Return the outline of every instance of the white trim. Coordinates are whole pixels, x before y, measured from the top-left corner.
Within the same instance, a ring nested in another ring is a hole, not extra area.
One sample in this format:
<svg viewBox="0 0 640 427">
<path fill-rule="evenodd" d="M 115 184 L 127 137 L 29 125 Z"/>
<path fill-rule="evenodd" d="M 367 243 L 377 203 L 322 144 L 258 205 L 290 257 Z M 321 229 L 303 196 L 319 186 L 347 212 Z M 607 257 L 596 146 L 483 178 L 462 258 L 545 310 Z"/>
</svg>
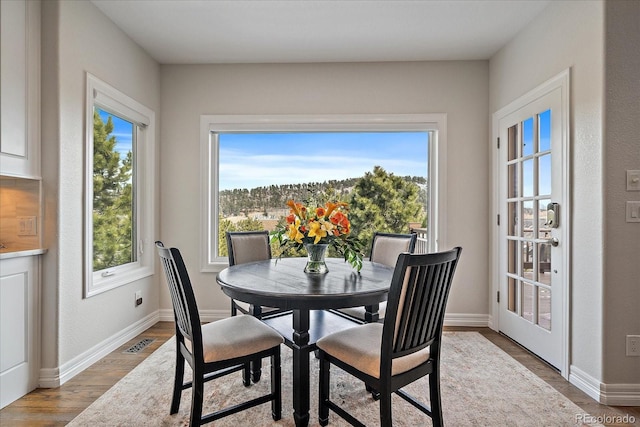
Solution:
<svg viewBox="0 0 640 427">
<path fill-rule="evenodd" d="M 199 314 L 201 322 L 212 322 L 230 317 L 230 310 L 210 309 L 212 310 L 199 310 Z M 162 321 L 174 322 L 174 314 L 173 309 L 159 309 L 159 320 Z"/>
<path fill-rule="evenodd" d="M 71 360 L 56 368 L 40 369 L 39 387 L 46 388 L 56 388 L 63 384 L 130 340 L 139 335 L 160 321 L 159 312 L 155 311 L 116 334 L 106 339 L 84 352 L 75 357 Z"/>
<path fill-rule="evenodd" d="M 600 388 L 601 390 L 600 403 L 610 406 L 640 406 L 640 384 L 601 384 Z"/>
<path fill-rule="evenodd" d="M 527 105 L 539 98 L 560 88 L 562 109 L 561 113 L 562 151 L 563 160 L 562 183 L 563 200 L 561 200 L 560 223 L 563 224 L 560 239 L 565 248 L 562 268 L 565 284 L 562 297 L 565 303 L 562 309 L 562 366 L 559 367 L 561 374 L 565 379 L 569 379 L 570 353 L 569 349 L 570 335 L 570 319 L 571 257 L 571 232 L 570 228 L 571 196 L 570 178 L 571 174 L 570 139 L 570 69 L 566 69 L 494 113 L 492 123 L 492 137 L 490 143 L 490 148 L 494 154 L 491 158 L 491 168 L 493 174 L 492 214 L 490 218 L 490 226 L 493 231 L 491 250 L 492 258 L 490 265 L 491 284 L 490 301 L 491 307 L 490 312 L 492 329 L 499 331 L 500 308 L 496 296 L 500 288 L 499 266 L 500 231 L 496 221 L 497 217 L 500 212 L 499 172 L 497 167 L 499 155 L 497 140 L 500 134 L 499 124 L 501 119 Z"/>
<path fill-rule="evenodd" d="M 150 276 L 154 274 L 153 238 L 155 226 L 155 155 L 156 150 L 155 125 L 155 112 L 149 108 L 87 72 L 86 77 L 85 139 L 84 238 L 84 297 L 87 298 Z M 93 199 L 93 115 L 94 105 L 136 122 L 136 167 L 137 171 L 135 195 L 137 208 L 136 217 L 136 231 L 138 258 L 136 262 L 109 269 L 112 275 L 104 276 L 97 272 L 93 272 L 93 226 L 92 221 Z"/>
<path fill-rule="evenodd" d="M 217 205 L 212 203 L 215 193 L 213 184 L 217 168 L 217 156 L 211 136 L 211 131 L 281 131 L 285 130 L 312 131 L 433 131 L 437 131 L 437 140 L 432 144 L 434 148 L 430 159 L 429 180 L 435 180 L 435 185 L 431 187 L 430 201 L 435 204 L 432 210 L 434 218 L 430 215 L 431 220 L 437 222 L 433 239 L 435 247 L 447 247 L 446 232 L 447 181 L 446 176 L 447 134 L 447 113 L 434 113 L 432 114 L 380 114 L 314 115 L 200 115 L 200 136 L 201 178 L 200 183 L 201 205 L 201 246 L 200 254 L 201 272 L 217 272 L 226 267 L 226 263 L 212 259 L 210 244 L 210 236 L 217 235 L 212 229 L 210 218 L 217 218 Z"/>
<path fill-rule="evenodd" d="M 568 380 L 571 384 L 575 386 L 592 398 L 597 401 L 599 401 L 600 395 L 600 382 L 596 379 L 591 376 L 578 368 L 574 366 L 571 366 Z"/>
<path fill-rule="evenodd" d="M 488 327 L 490 320 L 490 316 L 486 314 L 478 314 L 456 313 L 446 313 L 444 319 L 444 326 L 450 326 L 473 327 Z"/>
<path fill-rule="evenodd" d="M 640 406 L 640 384 L 610 384 L 602 383 L 585 372 L 574 366 L 570 367 L 569 382 L 595 400 L 602 404 L 610 406 Z"/>
</svg>

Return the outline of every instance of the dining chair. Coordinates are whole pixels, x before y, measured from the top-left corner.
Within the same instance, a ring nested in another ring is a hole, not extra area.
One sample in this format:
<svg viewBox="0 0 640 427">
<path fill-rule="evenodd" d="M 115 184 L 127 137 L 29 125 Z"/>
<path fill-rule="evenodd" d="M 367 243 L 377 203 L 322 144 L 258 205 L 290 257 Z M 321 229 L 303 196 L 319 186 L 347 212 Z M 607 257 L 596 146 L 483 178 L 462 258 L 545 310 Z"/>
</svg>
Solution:
<svg viewBox="0 0 640 427">
<path fill-rule="evenodd" d="M 236 316 L 201 325 L 195 297 L 189 276 L 180 251 L 176 248 L 167 248 L 158 240 L 156 245 L 168 285 L 173 306 L 176 329 L 176 364 L 172 399 L 170 414 L 176 414 L 179 409 L 182 390 L 192 388 L 190 419 L 190 426 L 198 426 L 264 403 L 271 402 L 272 418 L 278 421 L 281 417 L 281 365 L 280 346 L 284 341 L 281 335 L 252 316 Z M 271 389 L 270 393 L 202 416 L 204 383 L 237 371 L 243 370 L 243 384 L 250 387 L 249 363 L 257 358 L 261 360 L 267 357 L 271 358 Z M 193 375 L 193 381 L 184 383 L 184 373 L 185 361 L 190 365 Z"/>
<path fill-rule="evenodd" d="M 396 264 L 399 254 L 403 252 L 413 253 L 416 245 L 417 237 L 417 233 L 404 234 L 375 232 L 372 241 L 370 255 L 369 257 L 370 261 L 383 264 L 393 268 Z M 358 323 L 365 323 L 367 320 L 365 316 L 366 313 L 365 308 L 361 307 L 353 307 L 338 309 L 336 311 L 341 314 Z M 380 321 L 384 320 L 387 303 L 382 301 L 379 305 L 378 313 Z"/>
<path fill-rule="evenodd" d="M 443 421 L 440 388 L 440 362 L 442 331 L 447 300 L 453 277 L 462 249 L 458 247 L 445 252 L 424 254 L 401 253 L 398 258 L 391 283 L 386 317 L 383 323 L 368 323 L 328 335 L 317 341 L 318 355 L 320 362 L 319 385 L 319 420 L 322 427 L 328 424 L 330 409 L 354 426 L 364 425 L 330 398 L 330 368 L 332 364 L 365 382 L 367 386 L 380 392 L 380 426 L 392 426 L 392 413 L 391 394 L 395 393 L 432 418 L 433 426 L 443 426 Z M 428 375 L 430 408 L 400 388 Z"/>
<path fill-rule="evenodd" d="M 229 261 L 229 266 L 271 259 L 271 250 L 269 242 L 269 231 L 238 231 L 236 232 L 226 232 L 225 236 L 227 245 Z M 279 314 L 290 311 L 272 307 L 254 306 L 254 305 L 231 299 L 231 315 L 236 316 L 238 311 L 244 314 L 250 314 L 259 319 Z"/>
</svg>

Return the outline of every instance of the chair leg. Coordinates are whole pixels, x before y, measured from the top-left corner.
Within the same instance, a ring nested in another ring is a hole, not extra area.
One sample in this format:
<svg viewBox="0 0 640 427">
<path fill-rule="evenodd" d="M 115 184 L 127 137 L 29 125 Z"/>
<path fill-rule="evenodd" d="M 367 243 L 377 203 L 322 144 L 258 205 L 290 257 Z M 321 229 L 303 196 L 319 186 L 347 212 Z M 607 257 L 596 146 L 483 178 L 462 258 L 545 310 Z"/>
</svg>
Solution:
<svg viewBox="0 0 640 427">
<path fill-rule="evenodd" d="M 439 427 L 443 426 L 443 417 L 441 401 L 440 386 L 440 382 L 439 367 L 436 361 L 433 372 L 429 376 L 430 403 L 431 407 L 432 417 L 432 422 L 434 427 Z"/>
<path fill-rule="evenodd" d="M 319 364 L 320 368 L 319 373 L 319 424 L 322 426 L 326 426 L 329 421 L 329 408 L 326 403 L 330 397 L 329 393 L 330 391 L 330 363 L 322 355 L 319 359 Z"/>
<path fill-rule="evenodd" d="M 242 375 L 243 379 L 243 384 L 246 388 L 247 387 L 251 385 L 251 364 L 248 362 L 243 365 Z"/>
<path fill-rule="evenodd" d="M 376 401 L 380 399 L 380 392 L 376 390 L 372 387 L 369 385 L 365 383 L 365 388 L 367 392 L 371 393 L 373 400 Z"/>
<path fill-rule="evenodd" d="M 203 374 L 197 369 L 193 369 L 192 392 L 192 401 L 190 419 L 190 427 L 196 427 L 202 425 L 202 409 L 203 401 L 204 385 L 204 381 Z"/>
<path fill-rule="evenodd" d="M 177 342 L 177 352 L 175 369 L 174 382 L 172 401 L 170 410 L 170 414 L 174 414 L 178 412 L 180 404 L 183 381 L 184 381 L 184 369 L 185 361 L 184 357 L 179 349 L 179 345 Z"/>
<path fill-rule="evenodd" d="M 392 409 L 391 392 L 381 392 L 379 401 L 380 407 L 380 426 L 392 426 Z"/>
<path fill-rule="evenodd" d="M 251 379 L 253 383 L 256 383 L 260 381 L 262 369 L 262 362 L 261 358 L 250 362 L 251 368 Z"/>
<path fill-rule="evenodd" d="M 271 357 L 271 391 L 274 395 L 274 399 L 272 402 L 272 417 L 275 422 L 281 419 L 282 409 L 281 386 L 281 360 L 280 347 L 278 347 L 275 353 Z"/>
</svg>

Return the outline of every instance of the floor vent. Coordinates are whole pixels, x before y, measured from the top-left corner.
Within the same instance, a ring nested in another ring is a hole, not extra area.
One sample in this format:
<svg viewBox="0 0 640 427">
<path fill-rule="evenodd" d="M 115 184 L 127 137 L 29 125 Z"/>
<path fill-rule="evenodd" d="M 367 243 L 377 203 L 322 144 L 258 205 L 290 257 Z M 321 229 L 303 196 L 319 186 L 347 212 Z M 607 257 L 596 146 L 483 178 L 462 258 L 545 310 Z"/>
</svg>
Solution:
<svg viewBox="0 0 640 427">
<path fill-rule="evenodd" d="M 150 344 L 155 341 L 155 339 L 145 338 L 144 338 L 137 343 L 122 352 L 125 353 L 129 353 L 134 354 L 139 352 L 149 345 Z"/>
</svg>

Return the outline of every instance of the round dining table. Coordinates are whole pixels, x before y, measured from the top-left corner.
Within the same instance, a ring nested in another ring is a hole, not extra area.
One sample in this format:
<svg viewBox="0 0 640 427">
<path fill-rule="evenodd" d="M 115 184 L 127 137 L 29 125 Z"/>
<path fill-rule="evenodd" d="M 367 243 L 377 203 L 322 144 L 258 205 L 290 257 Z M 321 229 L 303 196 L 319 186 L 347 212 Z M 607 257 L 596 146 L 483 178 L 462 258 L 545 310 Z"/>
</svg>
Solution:
<svg viewBox="0 0 640 427">
<path fill-rule="evenodd" d="M 394 269 L 385 265 L 365 260 L 359 272 L 341 258 L 326 258 L 329 272 L 324 274 L 308 274 L 303 271 L 308 258 L 280 258 L 231 266 L 218 273 L 216 279 L 223 292 L 231 298 L 258 306 L 274 307 L 291 310 L 272 317 L 264 316 L 261 320 L 280 332 L 293 353 L 293 415 L 296 426 L 307 426 L 309 422 L 310 392 L 309 367 L 309 354 L 315 350 L 317 340 L 326 335 L 358 325 L 352 320 L 331 309 L 364 306 L 366 322 L 378 321 L 378 304 L 386 300 Z"/>
</svg>

